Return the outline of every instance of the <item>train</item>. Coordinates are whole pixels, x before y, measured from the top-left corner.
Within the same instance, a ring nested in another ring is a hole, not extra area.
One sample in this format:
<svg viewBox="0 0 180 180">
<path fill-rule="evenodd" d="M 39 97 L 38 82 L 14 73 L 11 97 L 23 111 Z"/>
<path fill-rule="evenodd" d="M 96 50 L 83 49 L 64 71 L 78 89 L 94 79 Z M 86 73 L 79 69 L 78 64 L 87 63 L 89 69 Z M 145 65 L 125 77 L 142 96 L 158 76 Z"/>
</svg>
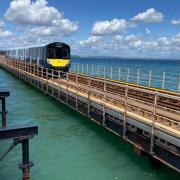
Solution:
<svg viewBox="0 0 180 180">
<path fill-rule="evenodd" d="M 35 47 L 21 48 L 15 49 L 11 49 L 6 51 L 6 57 L 11 59 L 16 60 L 27 62 L 31 64 L 34 64 L 42 66 L 45 68 L 48 68 L 58 70 L 65 72 L 68 72 L 71 64 L 71 60 L 70 47 L 68 44 L 61 42 L 54 42 L 44 45 Z"/>
</svg>

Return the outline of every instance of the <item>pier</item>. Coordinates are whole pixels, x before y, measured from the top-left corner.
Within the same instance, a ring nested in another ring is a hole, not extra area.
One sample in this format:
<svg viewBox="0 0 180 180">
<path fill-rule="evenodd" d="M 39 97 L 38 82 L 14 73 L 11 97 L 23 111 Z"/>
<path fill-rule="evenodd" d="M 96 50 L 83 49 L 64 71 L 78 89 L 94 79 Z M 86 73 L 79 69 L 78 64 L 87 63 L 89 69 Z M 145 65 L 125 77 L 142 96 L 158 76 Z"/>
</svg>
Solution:
<svg viewBox="0 0 180 180">
<path fill-rule="evenodd" d="M 69 72 L 65 78 L 61 72 L 45 68 L 25 62 L 8 59 L 1 55 L 0 60 L 0 66 L 42 91 L 47 95 L 51 96 L 61 102 L 65 104 L 86 116 L 94 122 L 105 128 L 120 137 L 134 145 L 136 153 L 140 154 L 143 152 L 149 154 L 152 158 L 157 160 L 179 172 L 180 172 L 180 94 L 173 92 L 158 89 L 142 87 L 134 84 L 126 83 L 119 81 L 114 81 L 102 78 L 93 77 L 81 74 Z"/>
<path fill-rule="evenodd" d="M 6 99 L 9 95 L 10 97 L 10 92 L 0 92 L 0 96 L 2 111 L 1 110 L 2 118 L 2 128 L 0 128 L 0 141 L 3 141 L 12 139 L 13 141 L 12 143 L 5 153 L 1 156 L 0 157 L 0 162 L 3 161 L 10 151 L 11 151 L 19 144 L 23 145 L 22 146 L 22 163 L 20 164 L 19 165 L 20 170 L 22 170 L 22 180 L 29 180 L 30 178 L 30 169 L 33 165 L 32 161 L 29 160 L 29 140 L 38 134 L 38 128 L 37 126 L 19 127 L 7 127 L 7 122 L 6 113 L 7 115 L 6 106 Z"/>
</svg>

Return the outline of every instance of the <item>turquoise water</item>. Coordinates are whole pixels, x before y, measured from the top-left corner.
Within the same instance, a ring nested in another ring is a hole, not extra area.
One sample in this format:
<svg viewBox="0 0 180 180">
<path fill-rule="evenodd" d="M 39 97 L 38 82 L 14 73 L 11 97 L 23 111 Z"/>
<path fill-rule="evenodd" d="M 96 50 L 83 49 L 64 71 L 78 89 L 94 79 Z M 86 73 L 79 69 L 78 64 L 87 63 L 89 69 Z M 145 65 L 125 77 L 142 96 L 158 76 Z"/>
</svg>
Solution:
<svg viewBox="0 0 180 180">
<path fill-rule="evenodd" d="M 176 180 L 180 179 L 180 175 L 167 167 L 153 168 L 147 156 L 139 156 L 135 154 L 132 146 L 100 127 L 96 125 L 85 117 L 79 114 L 62 104 L 49 97 L 45 96 L 39 91 L 8 73 L 0 68 L 0 90 L 8 90 L 12 93 L 8 100 L 8 126 L 27 125 L 33 125 L 35 124 L 39 126 L 39 135 L 33 138 L 30 142 L 30 160 L 33 160 L 35 165 L 31 170 L 31 180 L 59 180 L 57 179 L 66 180 L 129 180 L 133 179 L 144 180 Z M 17 146 L 0 164 L 0 180 L 21 180 L 21 171 L 18 171 L 17 164 L 21 162 L 21 147 Z M 11 141 L 0 142 L 0 155 L 7 149 L 11 142 Z"/>
</svg>

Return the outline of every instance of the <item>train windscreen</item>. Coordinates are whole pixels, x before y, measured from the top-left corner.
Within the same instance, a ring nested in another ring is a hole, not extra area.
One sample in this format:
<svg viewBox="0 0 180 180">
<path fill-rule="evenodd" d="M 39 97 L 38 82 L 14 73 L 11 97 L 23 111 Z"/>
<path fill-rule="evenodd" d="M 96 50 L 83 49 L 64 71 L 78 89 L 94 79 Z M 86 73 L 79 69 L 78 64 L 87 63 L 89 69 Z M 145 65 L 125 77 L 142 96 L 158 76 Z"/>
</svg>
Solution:
<svg viewBox="0 0 180 180">
<path fill-rule="evenodd" d="M 48 48 L 47 58 L 52 59 L 69 59 L 70 57 L 70 55 L 69 48 L 63 47 L 64 48 L 60 47 L 55 47 L 57 48 Z"/>
</svg>

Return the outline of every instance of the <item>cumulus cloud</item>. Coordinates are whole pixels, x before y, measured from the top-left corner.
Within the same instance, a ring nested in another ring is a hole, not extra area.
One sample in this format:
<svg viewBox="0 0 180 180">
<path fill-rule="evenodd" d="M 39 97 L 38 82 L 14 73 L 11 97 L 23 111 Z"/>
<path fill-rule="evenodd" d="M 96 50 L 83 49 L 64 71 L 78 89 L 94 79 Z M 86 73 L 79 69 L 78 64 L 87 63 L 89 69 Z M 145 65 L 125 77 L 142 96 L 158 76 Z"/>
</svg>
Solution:
<svg viewBox="0 0 180 180">
<path fill-rule="evenodd" d="M 151 34 L 151 31 L 147 28 L 145 28 L 146 35 L 147 34 Z"/>
<path fill-rule="evenodd" d="M 174 25 L 180 25 L 180 19 L 175 20 L 175 19 L 170 22 Z"/>
<path fill-rule="evenodd" d="M 166 46 L 170 45 L 170 42 L 167 37 L 159 37 L 157 40 L 157 41 L 160 47 L 161 46 Z"/>
<path fill-rule="evenodd" d="M 153 8 L 149 8 L 151 9 L 148 9 L 144 12 L 138 14 L 129 20 L 122 19 L 118 19 L 116 18 L 110 21 L 106 20 L 107 21 L 98 21 L 94 23 L 92 28 L 91 33 L 94 35 L 107 35 L 118 34 L 124 32 L 126 29 L 136 27 L 138 22 L 151 23 L 158 23 L 163 21 L 163 15 L 162 13 L 157 11 Z M 147 34 L 150 34 L 150 30 L 146 28 L 145 30 Z"/>
<path fill-rule="evenodd" d="M 53 21 L 53 26 L 47 26 L 35 27 L 29 30 L 29 32 L 35 34 L 35 35 L 44 36 L 68 36 L 77 31 L 78 29 L 78 24 L 72 22 L 67 19 L 60 19 L 62 20 L 57 20 Z"/>
<path fill-rule="evenodd" d="M 0 30 L 0 38 L 5 38 L 13 36 L 13 33 L 7 30 Z"/>
<path fill-rule="evenodd" d="M 5 23 L 4 22 L 0 20 L 0 28 L 4 27 L 5 25 Z"/>
<path fill-rule="evenodd" d="M 115 34 L 123 32 L 126 28 L 135 26 L 135 24 L 127 22 L 125 19 L 114 19 L 111 21 L 99 21 L 95 22 L 92 28 L 92 34 L 95 35 L 108 35 Z"/>
<path fill-rule="evenodd" d="M 148 9 L 144 12 L 138 14 L 132 18 L 132 20 L 137 22 L 152 23 L 158 23 L 163 21 L 163 15 L 162 13 L 155 10 L 154 8 L 149 8 L 151 9 Z"/>
<path fill-rule="evenodd" d="M 88 56 L 88 52 L 92 52 L 97 54 L 102 55 L 105 53 L 109 55 L 131 57 L 129 56 L 136 57 L 134 56 L 141 57 L 164 57 L 176 57 L 176 58 L 180 56 L 180 33 L 177 34 L 171 37 L 161 36 L 163 37 L 158 37 L 153 39 L 148 37 L 149 38 L 139 35 L 132 34 L 124 36 L 125 35 L 114 35 L 111 39 L 100 36 L 90 36 L 88 39 L 80 41 L 79 44 L 82 46 L 78 46 L 80 52 L 82 53 L 82 51 L 87 53 Z M 88 51 L 83 51 L 87 49 L 90 51 Z M 92 50 L 97 50 L 95 51 L 91 51 Z"/>
<path fill-rule="evenodd" d="M 90 36 L 88 39 L 79 41 L 79 45 L 82 47 L 87 46 L 93 46 L 93 45 L 97 46 L 101 44 L 102 42 L 102 37 L 94 36 Z"/>
<path fill-rule="evenodd" d="M 1 21 L 0 19 L 0 38 L 6 38 L 14 36 L 12 35 L 14 34 L 10 31 L 6 30 L 4 30 L 5 25 L 4 21 Z"/>
<path fill-rule="evenodd" d="M 5 14 L 5 18 L 9 21 L 19 24 L 23 24 L 38 25 L 50 25 L 54 19 L 58 19 L 62 17 L 62 15 L 56 8 L 47 6 L 48 4 L 46 0 L 37 0 L 34 2 L 30 0 L 14 0 L 10 3 L 10 7 L 7 10 Z"/>
<path fill-rule="evenodd" d="M 5 19 L 15 24 L 17 28 L 16 29 L 17 31 L 21 31 L 21 34 L 17 33 L 16 33 L 15 37 L 11 38 L 12 42 L 13 43 L 8 43 L 11 45 L 9 46 L 28 45 L 46 43 L 59 40 L 60 40 L 61 42 L 63 37 L 72 35 L 77 31 L 79 27 L 78 22 L 74 22 L 64 17 L 62 13 L 54 7 L 52 7 L 48 6 L 48 4 L 47 0 L 15 0 L 11 1 L 10 5 L 5 14 Z M 7 31 L 0 36 L 9 36 L 13 34 Z M 3 22 L 2 25 L 0 20 L 0 26 L 2 26 L 3 26 Z M 19 44 L 18 42 L 19 39 Z"/>
</svg>

